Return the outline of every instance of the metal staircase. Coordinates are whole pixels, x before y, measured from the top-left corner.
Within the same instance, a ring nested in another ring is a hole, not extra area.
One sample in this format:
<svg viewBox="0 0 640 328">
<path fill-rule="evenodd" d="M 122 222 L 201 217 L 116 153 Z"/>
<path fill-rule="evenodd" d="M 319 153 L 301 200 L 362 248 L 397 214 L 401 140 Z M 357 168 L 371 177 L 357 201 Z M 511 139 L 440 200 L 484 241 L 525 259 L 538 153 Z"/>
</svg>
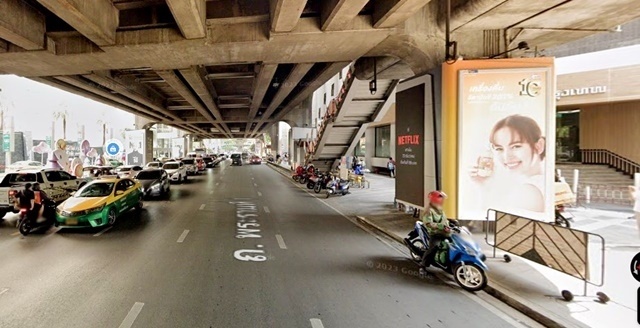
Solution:
<svg viewBox="0 0 640 328">
<path fill-rule="evenodd" d="M 345 80 L 344 86 L 336 99 L 332 100 L 325 116 L 319 128 L 317 138 L 309 144 L 307 151 L 306 164 L 312 163 L 319 170 L 325 171 L 336 167 L 341 157 L 353 153 L 355 147 L 369 125 L 382 119 L 395 101 L 395 90 L 400 80 L 377 80 L 377 93 L 372 95 L 369 89 L 369 81 L 356 79 L 352 66 Z"/>
</svg>

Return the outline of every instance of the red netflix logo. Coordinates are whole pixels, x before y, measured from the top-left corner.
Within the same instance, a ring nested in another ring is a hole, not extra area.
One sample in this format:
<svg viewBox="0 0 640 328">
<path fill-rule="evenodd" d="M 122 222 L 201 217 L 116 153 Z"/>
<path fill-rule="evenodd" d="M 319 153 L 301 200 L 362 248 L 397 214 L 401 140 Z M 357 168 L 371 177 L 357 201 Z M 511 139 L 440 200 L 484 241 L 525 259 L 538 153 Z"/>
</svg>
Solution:
<svg viewBox="0 0 640 328">
<path fill-rule="evenodd" d="M 399 146 L 406 145 L 420 145 L 420 136 L 418 135 L 404 135 L 402 136 L 398 136 L 398 140 L 397 143 Z"/>
</svg>

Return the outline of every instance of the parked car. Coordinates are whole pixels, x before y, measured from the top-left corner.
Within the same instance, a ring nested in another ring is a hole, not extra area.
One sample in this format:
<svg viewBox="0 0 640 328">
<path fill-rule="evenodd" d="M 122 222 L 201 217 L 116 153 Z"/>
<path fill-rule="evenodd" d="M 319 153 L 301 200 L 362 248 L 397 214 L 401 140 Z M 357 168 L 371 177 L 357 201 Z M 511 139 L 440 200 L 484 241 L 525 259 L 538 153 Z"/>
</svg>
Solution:
<svg viewBox="0 0 640 328">
<path fill-rule="evenodd" d="M 243 164 L 248 164 L 250 159 L 250 157 L 249 153 L 245 152 L 244 151 L 241 155 L 242 160 Z"/>
<path fill-rule="evenodd" d="M 155 197 L 166 196 L 170 194 L 170 183 L 169 176 L 165 170 L 161 169 L 152 168 L 150 169 L 146 169 L 142 171 L 137 174 L 136 179 L 141 183 L 143 195 L 146 197 Z"/>
<path fill-rule="evenodd" d="M 262 161 L 261 157 L 255 155 L 253 156 L 252 156 L 250 160 L 250 164 L 261 164 L 262 162 Z"/>
<path fill-rule="evenodd" d="M 0 219 L 8 212 L 18 213 L 14 206 L 16 193 L 23 190 L 25 183 L 40 183 L 41 187 L 54 202 L 58 203 L 64 201 L 70 196 L 72 192 L 77 191 L 80 180 L 63 170 L 51 169 L 42 169 L 38 170 L 22 170 L 18 172 L 5 174 L 0 184 Z"/>
<path fill-rule="evenodd" d="M 116 169 L 115 172 L 119 178 L 135 178 L 138 172 L 142 171 L 144 169 L 140 166 L 134 166 L 128 165 L 126 166 L 121 166 Z"/>
<path fill-rule="evenodd" d="M 162 168 L 163 163 L 159 161 L 152 161 L 154 162 L 150 162 L 145 165 L 145 168 Z"/>
<path fill-rule="evenodd" d="M 212 157 L 203 157 L 202 159 L 204 163 L 206 168 L 213 168 L 214 166 L 214 158 Z"/>
<path fill-rule="evenodd" d="M 18 161 L 6 167 L 5 173 L 11 173 L 27 169 L 38 169 L 43 167 L 42 163 L 41 162 L 33 161 Z"/>
<path fill-rule="evenodd" d="M 163 169 L 166 171 L 169 176 L 170 180 L 176 182 L 181 183 L 187 181 L 187 173 L 185 165 L 181 162 L 173 161 L 175 162 L 168 162 L 163 165 Z"/>
<path fill-rule="evenodd" d="M 143 196 L 141 183 L 129 178 L 122 179 L 114 177 L 94 180 L 86 185 L 57 207 L 57 225 L 65 227 L 100 227 L 114 224 L 119 216 L 129 210 L 134 208 L 140 210 L 143 206 Z"/>
<path fill-rule="evenodd" d="M 232 167 L 234 165 L 242 166 L 243 164 L 243 162 L 242 155 L 238 153 L 234 153 L 236 154 L 232 154 L 231 156 L 232 164 L 231 162 Z"/>
<path fill-rule="evenodd" d="M 188 175 L 196 175 L 198 172 L 197 166 L 196 165 L 195 158 L 186 158 L 181 160 L 185 167 Z"/>
</svg>

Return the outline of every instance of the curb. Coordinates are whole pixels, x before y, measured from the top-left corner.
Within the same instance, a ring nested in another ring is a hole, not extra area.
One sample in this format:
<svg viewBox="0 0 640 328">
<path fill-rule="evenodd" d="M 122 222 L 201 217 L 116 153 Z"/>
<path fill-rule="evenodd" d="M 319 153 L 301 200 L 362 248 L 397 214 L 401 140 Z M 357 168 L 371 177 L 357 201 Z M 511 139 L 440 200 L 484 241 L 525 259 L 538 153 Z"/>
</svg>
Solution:
<svg viewBox="0 0 640 328">
<path fill-rule="evenodd" d="M 524 303 L 507 294 L 509 293 L 501 289 L 489 285 L 483 290 L 488 294 L 518 311 L 546 327 L 555 328 L 566 328 L 567 326 L 545 315 L 541 312 L 536 310 Z M 357 222 L 375 230 L 401 244 L 404 245 L 403 239 L 395 234 L 390 232 L 386 229 L 379 226 L 362 216 L 357 216 Z"/>
</svg>

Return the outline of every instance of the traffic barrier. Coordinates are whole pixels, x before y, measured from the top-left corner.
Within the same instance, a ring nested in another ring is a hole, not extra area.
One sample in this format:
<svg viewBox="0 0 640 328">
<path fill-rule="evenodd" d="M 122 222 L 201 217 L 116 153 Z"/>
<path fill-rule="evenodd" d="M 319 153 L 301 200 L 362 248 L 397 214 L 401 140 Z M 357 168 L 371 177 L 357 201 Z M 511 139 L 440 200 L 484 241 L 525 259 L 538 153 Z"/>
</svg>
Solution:
<svg viewBox="0 0 640 328">
<path fill-rule="evenodd" d="M 577 230 L 500 211 L 489 209 L 486 217 L 488 225 L 492 220 L 495 225 L 493 231 L 487 230 L 485 237 L 488 244 L 493 247 L 493 257 L 496 258 L 496 249 L 501 250 L 553 269 L 581 280 L 585 283 L 583 296 L 587 296 L 587 284 L 602 287 L 604 283 L 605 243 L 603 236 L 583 231 Z M 599 253 L 602 261 L 599 266 L 593 265 L 591 257 Z M 561 294 L 568 302 L 573 298 L 573 294 L 565 289 Z M 604 303 L 609 300 L 604 293 L 598 292 L 597 296 Z M 600 241 L 601 247 L 598 253 L 589 248 Z M 505 254 L 505 260 L 510 261 L 509 257 Z M 599 272 L 593 269 L 599 268 Z M 593 279 L 594 275 L 598 279 Z"/>
</svg>

